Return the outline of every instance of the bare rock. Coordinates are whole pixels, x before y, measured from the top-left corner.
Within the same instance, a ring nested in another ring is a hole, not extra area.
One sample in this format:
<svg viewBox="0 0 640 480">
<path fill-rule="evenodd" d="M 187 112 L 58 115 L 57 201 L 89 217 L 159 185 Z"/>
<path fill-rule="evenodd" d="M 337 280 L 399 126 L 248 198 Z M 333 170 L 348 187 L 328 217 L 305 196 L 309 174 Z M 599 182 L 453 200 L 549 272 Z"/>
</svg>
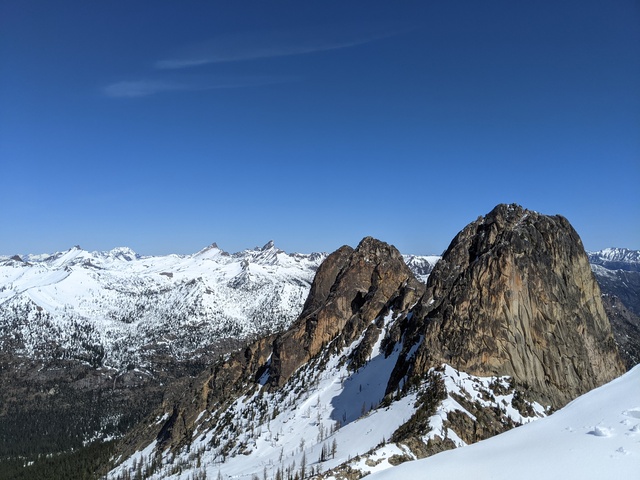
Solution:
<svg viewBox="0 0 640 480">
<path fill-rule="evenodd" d="M 425 337 L 411 365 L 398 366 L 396 377 L 409 371 L 419 375 L 435 364 L 446 362 L 458 369 L 474 375 L 508 375 L 531 389 L 535 397 L 556 407 L 561 406 L 577 396 L 614 378 L 624 371 L 601 300 L 601 295 L 579 236 L 564 217 L 542 215 L 515 205 L 499 205 L 490 213 L 467 226 L 456 236 L 429 278 L 426 295 L 415 310 L 415 331 Z M 414 343 L 420 341 L 414 334 Z"/>
<path fill-rule="evenodd" d="M 424 291 L 424 286 L 416 280 L 396 248 L 373 238 L 365 237 L 355 250 L 343 247 L 329 256 L 319 269 L 312 285 L 310 294 L 301 315 L 287 332 L 278 337 L 275 341 L 271 366 L 271 384 L 281 386 L 298 367 L 319 353 L 324 346 L 338 337 L 343 344 L 356 338 L 386 309 L 395 304 L 401 309 L 418 300 Z"/>
</svg>

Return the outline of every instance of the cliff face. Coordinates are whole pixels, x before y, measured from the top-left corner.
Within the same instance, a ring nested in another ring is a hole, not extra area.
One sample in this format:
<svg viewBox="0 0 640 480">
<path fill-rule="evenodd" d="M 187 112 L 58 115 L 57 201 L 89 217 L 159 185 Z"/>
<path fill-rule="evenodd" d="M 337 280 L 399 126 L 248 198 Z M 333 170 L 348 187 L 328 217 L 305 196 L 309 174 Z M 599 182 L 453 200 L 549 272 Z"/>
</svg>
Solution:
<svg viewBox="0 0 640 480">
<path fill-rule="evenodd" d="M 297 368 L 319 353 L 323 347 L 335 339 L 343 345 L 352 341 L 380 316 L 392 303 L 396 303 L 399 310 L 406 309 L 410 303 L 415 303 L 424 291 L 424 286 L 416 280 L 396 248 L 383 242 L 369 237 L 363 239 L 355 250 L 343 247 L 328 257 L 316 274 L 309 297 L 301 315 L 288 331 L 275 340 L 269 378 L 273 385 L 281 386 Z"/>
<path fill-rule="evenodd" d="M 430 276 L 425 297 L 414 310 L 414 342 L 419 341 L 415 334 L 419 333 L 423 339 L 413 364 L 400 366 L 398 373 L 410 371 L 418 375 L 435 363 L 446 362 L 458 369 L 475 375 L 508 375 L 529 388 L 542 400 L 559 407 L 577 396 L 614 378 L 624 371 L 601 300 L 601 296 L 579 236 L 566 219 L 560 216 L 545 216 L 516 205 L 499 205 L 491 212 L 465 227 L 455 238 Z"/>
</svg>

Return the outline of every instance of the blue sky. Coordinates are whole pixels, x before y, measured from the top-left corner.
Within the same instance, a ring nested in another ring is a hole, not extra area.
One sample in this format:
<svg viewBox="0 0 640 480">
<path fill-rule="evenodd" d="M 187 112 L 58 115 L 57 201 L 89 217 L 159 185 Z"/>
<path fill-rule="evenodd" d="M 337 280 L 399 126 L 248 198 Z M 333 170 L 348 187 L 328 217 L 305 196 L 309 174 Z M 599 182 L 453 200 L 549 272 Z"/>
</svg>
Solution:
<svg viewBox="0 0 640 480">
<path fill-rule="evenodd" d="M 0 213 L 0 254 L 62 251 L 76 244 L 93 251 L 126 245 L 143 254 L 192 253 L 215 241 L 228 252 L 261 245 L 272 239 L 285 251 L 329 251 L 371 235 L 393 244 L 406 253 L 441 253 L 459 230 L 497 204 L 515 202 L 541 213 L 566 215 L 591 250 L 612 246 L 640 249 L 640 8 L 638 1 L 466 2 L 134 1 L 0 1 Z"/>
</svg>

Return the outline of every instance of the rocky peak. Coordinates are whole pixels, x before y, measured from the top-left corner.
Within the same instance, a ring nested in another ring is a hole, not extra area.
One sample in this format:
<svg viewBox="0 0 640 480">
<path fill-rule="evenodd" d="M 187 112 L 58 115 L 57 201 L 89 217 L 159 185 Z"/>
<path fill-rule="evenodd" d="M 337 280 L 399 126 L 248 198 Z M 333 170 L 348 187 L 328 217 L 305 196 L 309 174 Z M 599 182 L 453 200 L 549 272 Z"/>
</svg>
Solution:
<svg viewBox="0 0 640 480">
<path fill-rule="evenodd" d="M 269 240 L 262 248 L 258 248 L 257 250 L 265 251 L 276 248 L 275 247 L 275 244 L 273 240 Z"/>
<path fill-rule="evenodd" d="M 394 302 L 399 302 L 406 309 L 410 302 L 415 303 L 424 291 L 424 286 L 418 282 L 404 262 L 402 256 L 395 247 L 370 237 L 365 237 L 355 250 L 345 245 L 329 256 L 318 269 L 302 313 L 289 330 L 275 340 L 269 381 L 274 385 L 282 385 L 297 368 L 320 352 L 323 347 L 336 338 L 343 343 L 351 341 L 360 334 Z"/>
<path fill-rule="evenodd" d="M 252 251 L 245 252 L 250 259 L 251 262 L 262 265 L 275 265 L 279 263 L 278 255 L 284 253 L 283 251 L 277 248 L 272 239 L 262 247 L 257 247 Z"/>
<path fill-rule="evenodd" d="M 327 346 L 330 342 L 335 348 L 339 348 L 359 337 L 368 327 L 373 331 L 367 336 L 370 345 L 382 332 L 375 324 L 375 320 L 392 306 L 406 310 L 417 302 L 424 292 L 425 285 L 416 280 L 396 248 L 383 242 L 367 237 L 355 248 L 344 246 L 328 256 L 318 268 L 301 315 L 285 332 L 256 340 L 244 349 L 235 352 L 203 374 L 199 381 L 204 385 L 195 401 L 190 400 L 187 407 L 182 407 L 172 414 L 170 425 L 163 429 L 157 440 L 164 445 L 181 445 L 188 436 L 185 429 L 175 425 L 188 425 L 190 429 L 203 408 L 216 409 L 229 404 L 239 395 L 258 384 L 276 389 L 284 385 L 296 370 L 317 355 L 328 352 Z M 182 393 L 178 391 L 175 399 L 167 399 L 167 405 L 182 403 L 178 399 Z M 366 354 L 364 346 L 361 353 Z"/>
<path fill-rule="evenodd" d="M 454 239 L 429 277 L 426 295 L 414 311 L 414 344 L 424 339 L 411 365 L 399 365 L 397 375 L 403 375 L 410 371 L 418 374 L 437 363 L 446 362 L 463 371 L 479 375 L 508 375 L 531 388 L 538 398 L 559 407 L 571 399 L 616 377 L 624 371 L 613 340 L 611 329 L 600 298 L 600 291 L 591 271 L 588 259 L 579 236 L 564 217 L 542 215 L 515 205 L 498 205 L 494 210 L 465 227 Z"/>
<path fill-rule="evenodd" d="M 280 401 L 271 412 L 271 418 L 281 408 L 298 409 L 295 399 L 305 387 L 332 370 L 322 371 L 332 359 L 349 372 L 333 407 L 343 406 L 342 421 L 347 421 L 346 407 L 357 397 L 392 407 L 395 400 L 408 392 L 420 393 L 414 416 L 394 433 L 394 441 L 407 442 L 425 438 L 433 412 L 447 393 L 437 371 L 457 369 L 457 383 L 461 373 L 483 376 L 512 376 L 512 406 L 526 410 L 529 399 L 557 407 L 624 372 L 581 240 L 564 217 L 539 215 L 516 205 L 500 205 L 484 217 L 479 217 L 457 235 L 424 284 L 417 281 L 395 247 L 367 236 L 355 249 L 345 246 L 328 256 L 318 269 L 302 313 L 285 332 L 256 340 L 203 371 L 190 390 L 182 385 L 175 389 L 175 399 L 167 395 L 164 410 L 149 423 L 152 427 L 129 439 L 128 452 L 141 451 L 150 444 L 150 434 L 156 435 L 157 451 L 169 448 L 184 452 L 197 431 L 212 427 L 206 438 L 229 438 L 230 449 L 242 433 L 231 418 L 240 413 L 231 408 L 241 395 L 253 396 L 260 405 Z M 446 437 L 423 446 L 427 453 L 452 446 L 446 433 L 450 427 L 469 443 L 514 426 L 505 422 L 501 406 L 487 407 L 459 396 L 454 398 L 475 418 L 451 411 L 443 424 Z M 505 394 L 507 386 L 496 380 L 491 390 Z M 161 428 L 157 423 L 167 412 L 171 416 Z M 237 452 L 250 455 L 246 445 L 237 445 Z M 370 390 L 366 379 L 381 383 Z M 256 410 L 256 404 L 246 403 L 247 412 Z M 210 419 L 199 420 L 205 410 L 211 413 Z M 364 386 L 363 398 L 352 389 Z M 227 452 L 227 445 L 220 445 L 220 452 Z M 283 403 L 291 397 L 294 405 Z"/>
<path fill-rule="evenodd" d="M 104 253 L 103 256 L 125 261 L 133 261 L 140 258 L 140 255 L 135 252 L 135 251 L 128 247 L 118 247 Z"/>
</svg>

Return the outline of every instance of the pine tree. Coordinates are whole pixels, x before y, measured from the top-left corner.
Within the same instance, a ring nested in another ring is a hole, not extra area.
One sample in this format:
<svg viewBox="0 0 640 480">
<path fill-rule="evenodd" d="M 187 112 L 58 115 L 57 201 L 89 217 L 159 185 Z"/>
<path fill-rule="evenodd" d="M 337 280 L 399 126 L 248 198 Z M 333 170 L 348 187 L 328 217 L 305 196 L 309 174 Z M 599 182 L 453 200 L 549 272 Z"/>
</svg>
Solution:
<svg viewBox="0 0 640 480">
<path fill-rule="evenodd" d="M 303 452 L 300 468 L 300 478 L 303 479 L 305 478 L 306 474 L 306 467 L 307 463 L 306 456 L 306 452 Z"/>
</svg>

